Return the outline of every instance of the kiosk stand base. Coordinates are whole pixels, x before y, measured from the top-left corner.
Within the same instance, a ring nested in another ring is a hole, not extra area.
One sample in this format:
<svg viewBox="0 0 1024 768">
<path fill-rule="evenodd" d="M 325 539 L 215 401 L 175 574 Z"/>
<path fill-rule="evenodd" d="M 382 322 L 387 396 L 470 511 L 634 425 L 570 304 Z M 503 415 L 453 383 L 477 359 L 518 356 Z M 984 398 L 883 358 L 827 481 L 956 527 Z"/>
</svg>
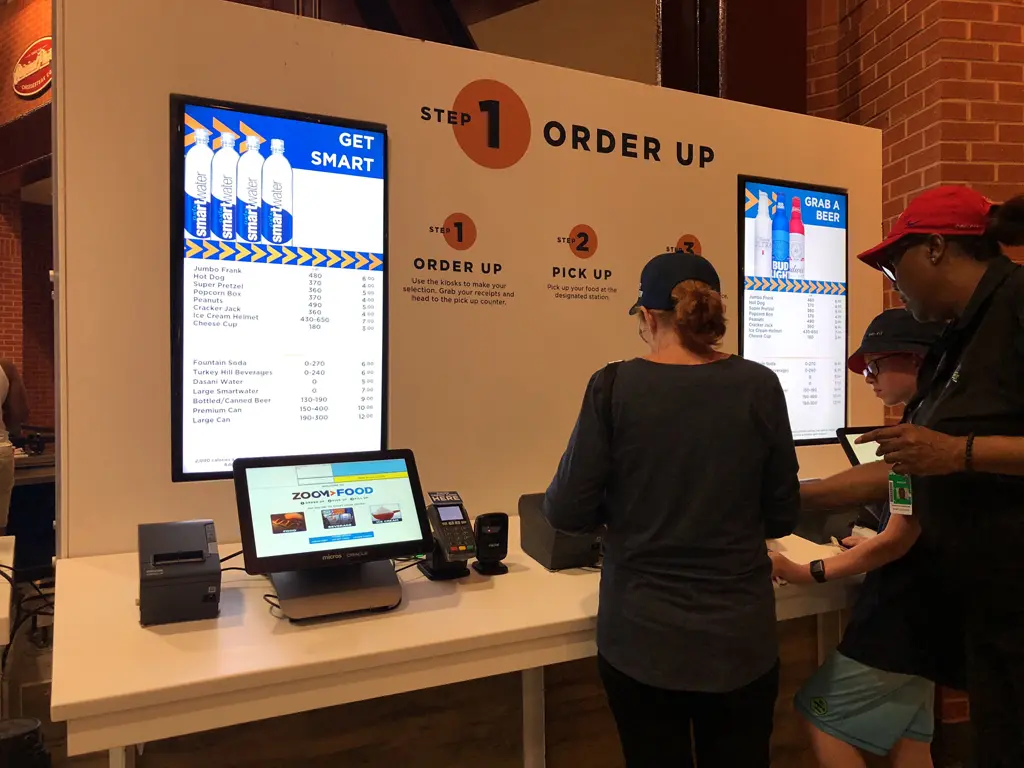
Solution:
<svg viewBox="0 0 1024 768">
<path fill-rule="evenodd" d="M 469 575 L 469 570 L 466 561 L 455 561 L 449 562 L 446 558 L 435 540 L 433 549 L 426 559 L 418 564 L 418 569 L 430 580 L 434 581 L 451 580 L 465 577 Z"/>
<path fill-rule="evenodd" d="M 491 561 L 487 562 L 478 560 L 472 564 L 472 568 L 478 573 L 482 575 L 489 576 L 503 575 L 509 572 L 508 566 L 499 561 Z"/>
<path fill-rule="evenodd" d="M 270 575 L 283 614 L 289 619 L 295 621 L 347 613 L 394 609 L 402 602 L 401 583 L 390 560 L 353 565 L 276 573 Z"/>
</svg>

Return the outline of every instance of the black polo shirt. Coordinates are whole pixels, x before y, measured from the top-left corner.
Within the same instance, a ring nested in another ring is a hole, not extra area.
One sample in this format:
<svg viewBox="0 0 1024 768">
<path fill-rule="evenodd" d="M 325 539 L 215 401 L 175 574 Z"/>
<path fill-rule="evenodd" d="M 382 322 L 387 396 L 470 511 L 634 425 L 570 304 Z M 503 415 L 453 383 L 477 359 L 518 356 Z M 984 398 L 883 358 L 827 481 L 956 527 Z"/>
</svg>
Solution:
<svg viewBox="0 0 1024 768">
<path fill-rule="evenodd" d="M 928 354 L 922 366 L 917 397 L 908 405 L 907 418 L 913 423 L 947 434 L 962 436 L 1024 436 L 1024 269 L 1002 256 L 992 261 L 961 317 L 952 324 Z M 922 526 L 922 541 L 936 557 L 948 583 L 969 597 L 971 606 L 989 610 L 1024 609 L 1024 477 L 962 472 L 947 476 L 913 477 L 914 511 Z"/>
<path fill-rule="evenodd" d="M 941 614 L 935 612 L 932 594 L 936 572 L 926 549 L 919 540 L 903 557 L 867 573 L 851 612 L 839 649 L 840 653 L 863 664 L 889 672 L 921 676 L 946 685 L 960 687 L 965 683 L 962 665 L 951 664 L 944 659 L 946 643 L 938 644 L 932 640 L 942 628 L 935 624 Z M 881 505 L 879 534 L 887 527 L 891 518 L 889 505 Z"/>
</svg>

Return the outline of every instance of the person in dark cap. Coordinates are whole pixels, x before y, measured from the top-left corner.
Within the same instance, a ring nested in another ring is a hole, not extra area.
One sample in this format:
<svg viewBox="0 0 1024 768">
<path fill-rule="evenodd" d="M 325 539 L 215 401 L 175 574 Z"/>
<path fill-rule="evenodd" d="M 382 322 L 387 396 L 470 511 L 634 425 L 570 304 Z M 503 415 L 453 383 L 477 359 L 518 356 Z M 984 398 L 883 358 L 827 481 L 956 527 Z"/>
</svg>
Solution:
<svg viewBox="0 0 1024 768">
<path fill-rule="evenodd" d="M 879 461 L 855 467 L 826 480 L 802 485 L 802 503 L 805 509 L 838 508 L 850 503 L 850 494 L 866 481 L 877 492 L 855 500 L 860 503 L 875 502 L 879 519 L 878 534 L 871 538 L 852 536 L 844 540 L 845 552 L 811 564 L 798 564 L 777 553 L 771 553 L 775 576 L 790 583 L 812 583 L 867 573 L 840 645 L 796 695 L 795 706 L 810 725 L 812 746 L 819 763 L 826 768 L 861 768 L 866 764 L 859 751 L 890 756 L 893 765 L 902 768 L 931 768 L 930 744 L 934 733 L 934 682 L 940 678 L 934 636 L 933 574 L 922 547 L 917 544 L 921 529 L 913 517 L 891 516 L 884 500 L 890 466 Z M 884 311 L 869 324 L 861 344 L 847 362 L 851 371 L 863 374 L 875 393 L 888 406 L 910 402 L 916 390 L 918 368 L 945 326 L 940 323 L 919 323 L 905 308 Z"/>
<path fill-rule="evenodd" d="M 642 269 L 639 297 L 630 311 L 649 350 L 645 356 L 607 366 L 590 378 L 578 419 L 545 500 L 545 515 L 555 529 L 576 533 L 606 525 L 597 627 L 598 665 L 629 768 L 690 764 L 691 749 L 701 766 L 767 767 L 779 671 L 775 600 L 765 539 L 791 534 L 799 514 L 798 464 L 783 389 L 774 371 L 718 349 L 727 328 L 719 275 L 703 257 L 676 251 L 656 256 Z"/>
<path fill-rule="evenodd" d="M 941 334 L 945 325 L 941 323 L 920 323 L 904 308 L 885 310 L 872 321 L 864 334 L 861 345 L 848 360 L 848 368 L 855 373 L 863 374 L 879 399 L 887 406 L 903 405 L 911 400 L 916 390 L 918 373 L 925 355 Z"/>
<path fill-rule="evenodd" d="M 920 385 L 900 424 L 863 435 L 862 442 L 878 442 L 878 453 L 911 483 L 913 516 L 919 520 L 922 540 L 943 573 L 954 575 L 944 583 L 943 601 L 950 611 L 962 607 L 966 637 L 967 678 L 976 765 L 992 768 L 1024 766 L 1024 513 L 1024 269 L 1003 254 L 1003 246 L 1024 246 L 1024 195 L 998 204 L 963 186 L 944 186 L 926 191 L 911 201 L 883 242 L 857 257 L 890 278 L 917 319 L 948 322 L 948 328 L 922 363 Z"/>
</svg>

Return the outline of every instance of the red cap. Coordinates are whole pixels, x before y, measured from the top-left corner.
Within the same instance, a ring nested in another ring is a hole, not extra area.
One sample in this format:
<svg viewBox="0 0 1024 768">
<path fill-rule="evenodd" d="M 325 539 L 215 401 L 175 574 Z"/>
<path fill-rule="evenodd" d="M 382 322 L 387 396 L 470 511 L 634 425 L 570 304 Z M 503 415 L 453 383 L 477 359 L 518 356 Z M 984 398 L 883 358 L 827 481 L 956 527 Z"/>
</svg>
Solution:
<svg viewBox="0 0 1024 768">
<path fill-rule="evenodd" d="M 881 243 L 858 256 L 859 260 L 877 269 L 884 258 L 888 249 L 904 237 L 911 234 L 982 235 L 986 229 L 993 203 L 981 194 L 967 187 L 950 185 L 937 187 L 922 193 L 913 199 L 894 224 L 888 236 Z"/>
</svg>

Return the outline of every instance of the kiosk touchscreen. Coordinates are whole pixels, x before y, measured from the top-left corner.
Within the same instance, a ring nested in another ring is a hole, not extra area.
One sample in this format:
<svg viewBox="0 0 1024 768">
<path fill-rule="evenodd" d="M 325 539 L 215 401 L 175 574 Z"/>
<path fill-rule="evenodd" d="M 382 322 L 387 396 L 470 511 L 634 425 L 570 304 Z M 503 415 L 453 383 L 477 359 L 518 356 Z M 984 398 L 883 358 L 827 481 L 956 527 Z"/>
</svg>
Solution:
<svg viewBox="0 0 1024 768">
<path fill-rule="evenodd" d="M 290 457 L 239 459 L 234 461 L 234 478 L 246 571 L 252 574 L 269 574 L 286 617 L 295 620 L 355 611 L 394 608 L 401 602 L 401 587 L 391 559 L 427 554 L 434 543 L 412 452 L 403 449 L 362 453 Z"/>
</svg>

